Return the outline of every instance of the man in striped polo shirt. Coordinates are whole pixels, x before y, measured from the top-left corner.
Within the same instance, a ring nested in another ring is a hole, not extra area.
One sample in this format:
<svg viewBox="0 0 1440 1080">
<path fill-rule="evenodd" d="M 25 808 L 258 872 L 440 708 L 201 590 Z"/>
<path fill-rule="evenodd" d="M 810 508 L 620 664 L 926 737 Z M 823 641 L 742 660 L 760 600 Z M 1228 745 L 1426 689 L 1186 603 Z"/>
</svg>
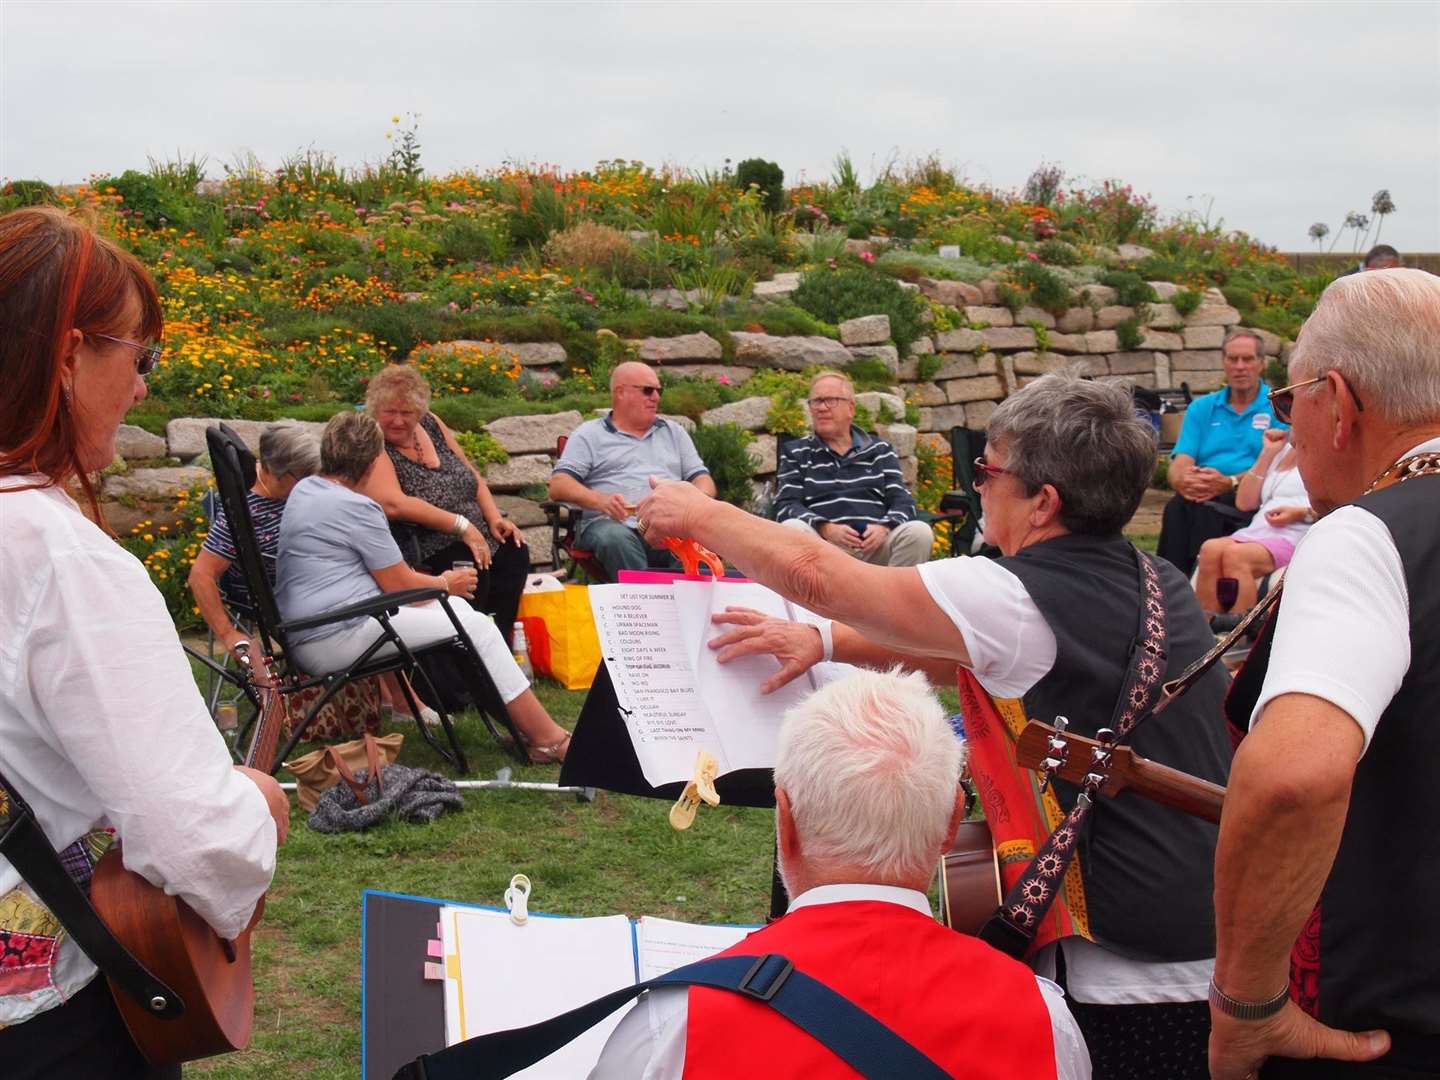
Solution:
<svg viewBox="0 0 1440 1080">
<path fill-rule="evenodd" d="M 854 426 L 855 400 L 852 380 L 838 371 L 822 371 L 813 378 L 808 398 L 815 434 L 790 441 L 779 454 L 776 520 L 798 528 L 813 528 L 823 539 L 870 563 L 895 566 L 915 565 L 927 561 L 934 541 L 929 525 L 916 519 L 915 501 L 905 485 L 896 454 L 888 443 Z"/>
</svg>

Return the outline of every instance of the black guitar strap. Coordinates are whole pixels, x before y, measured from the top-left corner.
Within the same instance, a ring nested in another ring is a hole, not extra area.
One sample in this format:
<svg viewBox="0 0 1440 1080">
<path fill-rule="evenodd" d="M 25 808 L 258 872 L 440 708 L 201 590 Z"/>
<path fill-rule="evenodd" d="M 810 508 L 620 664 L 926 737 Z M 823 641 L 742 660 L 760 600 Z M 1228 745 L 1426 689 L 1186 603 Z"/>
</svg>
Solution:
<svg viewBox="0 0 1440 1080">
<path fill-rule="evenodd" d="M 185 1006 L 181 996 L 145 968 L 116 938 L 95 910 L 85 892 L 66 870 L 58 854 L 36 820 L 32 810 L 8 781 L 0 773 L 0 851 L 101 972 L 150 1014 L 163 1019 L 176 1019 L 184 1013 Z"/>
</svg>

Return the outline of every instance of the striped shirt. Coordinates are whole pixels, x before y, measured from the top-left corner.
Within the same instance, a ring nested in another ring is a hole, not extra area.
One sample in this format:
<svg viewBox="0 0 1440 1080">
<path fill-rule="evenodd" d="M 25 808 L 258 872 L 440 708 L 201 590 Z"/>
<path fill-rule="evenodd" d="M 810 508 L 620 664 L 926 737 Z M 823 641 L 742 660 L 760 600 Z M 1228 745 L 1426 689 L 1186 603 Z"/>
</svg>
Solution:
<svg viewBox="0 0 1440 1080">
<path fill-rule="evenodd" d="M 797 519 L 813 526 L 826 522 L 846 524 L 862 532 L 864 526 L 876 522 L 892 528 L 916 518 L 915 501 L 903 481 L 899 461 L 889 443 L 852 426 L 852 445 L 843 455 L 835 453 L 819 436 L 812 435 L 792 440 L 784 446 L 779 459 L 775 504 L 777 521 Z"/>
<path fill-rule="evenodd" d="M 220 586 L 228 602 L 249 606 L 252 602 L 249 589 L 238 563 L 238 553 L 222 504 L 216 498 L 213 517 L 202 547 L 230 563 L 221 579 Z M 285 505 L 284 501 L 270 498 L 252 491 L 247 493 L 247 500 L 258 545 L 267 576 L 274 582 L 280 524 Z"/>
</svg>

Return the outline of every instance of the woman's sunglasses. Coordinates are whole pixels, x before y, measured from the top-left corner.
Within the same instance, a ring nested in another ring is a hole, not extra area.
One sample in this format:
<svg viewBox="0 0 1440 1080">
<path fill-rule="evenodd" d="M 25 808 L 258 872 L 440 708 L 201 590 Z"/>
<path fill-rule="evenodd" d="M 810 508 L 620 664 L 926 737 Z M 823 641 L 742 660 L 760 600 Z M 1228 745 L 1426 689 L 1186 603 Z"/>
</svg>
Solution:
<svg viewBox="0 0 1440 1080">
<path fill-rule="evenodd" d="M 93 333 L 88 336 L 99 338 L 131 347 L 137 351 L 136 371 L 142 377 L 146 376 L 154 370 L 163 353 L 163 348 L 160 344 L 148 345 L 138 343 L 101 333 Z"/>
<path fill-rule="evenodd" d="M 978 457 L 974 460 L 973 467 L 974 472 L 972 483 L 975 488 L 981 488 L 989 479 L 1008 474 L 1010 470 L 987 463 L 982 457 Z"/>
<path fill-rule="evenodd" d="M 1328 372 L 1319 376 L 1280 388 L 1269 392 L 1268 398 L 1275 416 L 1281 423 L 1290 424 L 1294 401 L 1294 394 L 1296 390 L 1326 381 Z M 1364 405 L 1353 387 L 1337 372 L 1337 376 L 1348 388 L 1358 411 L 1364 411 Z"/>
</svg>

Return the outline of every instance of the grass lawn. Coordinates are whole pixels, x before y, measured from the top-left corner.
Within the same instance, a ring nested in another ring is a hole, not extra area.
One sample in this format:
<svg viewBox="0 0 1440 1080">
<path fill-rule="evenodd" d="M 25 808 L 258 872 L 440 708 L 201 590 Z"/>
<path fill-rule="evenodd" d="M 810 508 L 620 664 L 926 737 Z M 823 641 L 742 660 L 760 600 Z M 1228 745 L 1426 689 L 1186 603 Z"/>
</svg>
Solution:
<svg viewBox="0 0 1440 1080">
<path fill-rule="evenodd" d="M 693 921 L 761 922 L 768 911 L 773 841 L 773 811 L 729 807 L 703 808 L 691 830 L 677 834 L 667 823 L 668 803 L 601 792 L 592 804 L 561 793 L 467 791 L 464 812 L 447 815 L 431 826 L 390 823 L 365 833 L 326 835 L 310 831 L 299 808 L 292 809 L 291 835 L 282 850 L 255 947 L 257 1002 L 255 1034 L 249 1051 L 186 1066 L 187 1075 L 227 1078 L 274 1077 L 356 1077 L 360 1063 L 360 897 L 365 887 L 498 905 L 513 873 L 523 871 L 533 880 L 531 909 L 576 915 L 651 914 Z M 457 725 L 475 779 L 515 762 L 495 746 L 475 714 L 466 714 Z M 542 682 L 537 691 L 556 720 L 572 727 L 585 695 Z M 418 736 L 407 739 L 401 761 L 435 769 L 439 760 Z M 515 780 L 555 780 L 557 766 L 518 766 Z"/>
</svg>

